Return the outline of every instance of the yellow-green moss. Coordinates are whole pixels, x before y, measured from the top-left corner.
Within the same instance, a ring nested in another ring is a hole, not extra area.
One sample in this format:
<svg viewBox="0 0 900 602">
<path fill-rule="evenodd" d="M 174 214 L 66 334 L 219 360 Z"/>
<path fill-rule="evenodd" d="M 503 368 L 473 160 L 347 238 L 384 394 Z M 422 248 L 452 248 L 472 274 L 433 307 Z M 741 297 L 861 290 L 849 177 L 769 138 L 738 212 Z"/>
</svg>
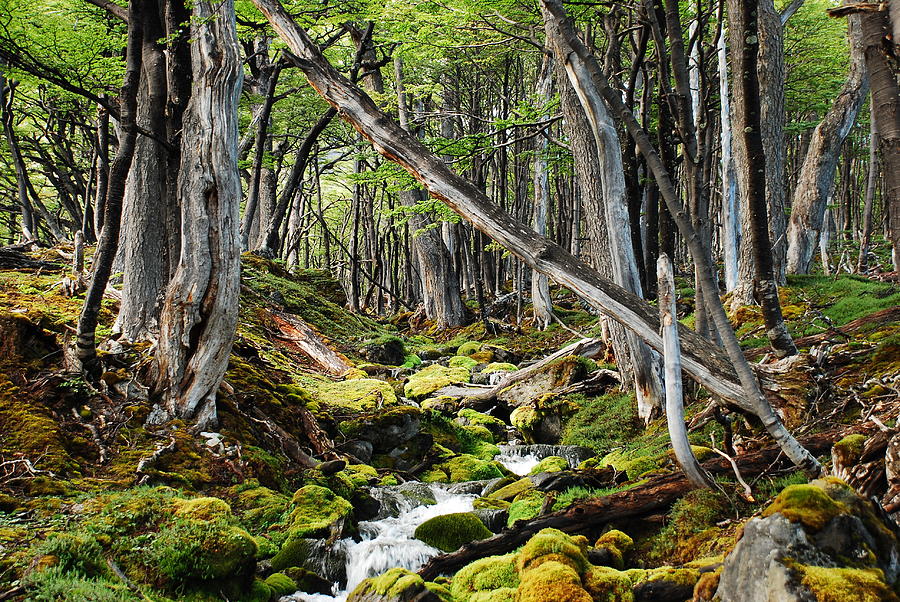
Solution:
<svg viewBox="0 0 900 602">
<path fill-rule="evenodd" d="M 359 599 L 365 599 L 366 594 L 374 594 L 390 599 L 401 599 L 401 595 L 410 588 L 425 589 L 425 582 L 420 576 L 400 567 L 391 569 L 379 576 L 367 579 L 359 584 L 348 597 L 348 601 Z"/>
<path fill-rule="evenodd" d="M 616 530 L 612 530 L 603 534 L 595 543 L 595 547 L 608 550 L 611 556 L 612 566 L 620 570 L 624 570 L 624 561 L 625 555 L 629 553 L 634 545 L 633 539 L 622 531 Z"/>
<path fill-rule="evenodd" d="M 296 582 L 285 574 L 276 572 L 272 574 L 265 579 L 265 583 L 272 589 L 273 597 L 277 598 L 283 596 L 292 594 L 297 591 L 297 586 Z"/>
<path fill-rule="evenodd" d="M 255 533 L 264 531 L 280 520 L 290 504 L 290 498 L 265 487 L 256 487 L 239 493 L 235 502 L 235 507 L 240 513 L 242 523 Z"/>
<path fill-rule="evenodd" d="M 518 370 L 517 366 L 511 363 L 501 362 L 491 362 L 480 371 L 484 374 L 489 374 L 499 372 L 510 372 Z"/>
<path fill-rule="evenodd" d="M 584 574 L 583 579 L 584 588 L 589 592 L 595 602 L 630 602 L 634 601 L 632 576 L 627 573 L 608 567 L 593 566 Z"/>
<path fill-rule="evenodd" d="M 328 537 L 332 529 L 338 526 L 352 516 L 353 508 L 352 504 L 343 498 L 338 496 L 328 489 L 314 485 L 307 485 L 296 491 L 291 501 L 292 509 L 288 517 L 288 539 L 295 539 L 309 537 Z"/>
<path fill-rule="evenodd" d="M 466 481 L 483 480 L 498 478 L 504 476 L 502 467 L 498 462 L 482 460 L 470 454 L 460 454 L 447 461 L 434 465 L 432 469 L 422 475 L 422 480 L 426 482 L 445 482 L 454 483 Z"/>
<path fill-rule="evenodd" d="M 792 568 L 799 573 L 802 584 L 812 592 L 818 602 L 896 602 L 900 599 L 896 594 L 885 582 L 883 572 L 877 569 L 828 568 L 798 564 L 792 564 Z"/>
<path fill-rule="evenodd" d="M 549 456 L 540 461 L 528 474 L 537 474 L 543 472 L 556 472 L 570 469 L 567 459 L 557 456 Z"/>
<path fill-rule="evenodd" d="M 502 588 L 517 588 L 519 584 L 519 578 L 516 567 L 516 553 L 499 556 L 493 556 L 476 560 L 456 573 L 451 582 L 451 590 L 454 600 L 461 602 L 470 602 L 475 592 L 487 592 Z"/>
<path fill-rule="evenodd" d="M 562 562 L 570 566 L 579 574 L 583 573 L 589 566 L 586 556 L 587 540 L 583 537 L 572 537 L 557 529 L 545 528 L 540 531 L 529 540 L 521 550 L 517 559 L 517 566 L 521 574 L 535 564 L 543 556 L 553 554 L 563 558 Z"/>
<path fill-rule="evenodd" d="M 860 434 L 853 434 L 845 437 L 833 445 L 833 452 L 841 455 L 845 462 L 852 462 L 859 458 L 867 439 L 866 435 Z"/>
<path fill-rule="evenodd" d="M 788 518 L 792 522 L 800 522 L 805 526 L 814 530 L 819 530 L 832 519 L 846 510 L 844 505 L 835 501 L 820 487 L 813 484 L 807 485 L 792 485 L 784 489 L 775 499 L 771 505 L 764 510 L 763 516 L 767 517 L 777 512 Z"/>
<path fill-rule="evenodd" d="M 470 371 L 466 368 L 461 367 L 455 368 L 445 367 L 438 364 L 432 364 L 409 377 L 408 381 L 404 386 L 404 395 L 414 400 L 420 400 L 424 399 L 437 390 L 457 382 L 467 383 L 470 379 Z"/>
<path fill-rule="evenodd" d="M 231 516 L 231 507 L 223 500 L 213 497 L 203 497 L 183 500 L 176 500 L 174 504 L 175 512 L 175 516 L 205 521 L 216 520 L 222 518 L 226 518 Z"/>
<path fill-rule="evenodd" d="M 518 520 L 530 520 L 537 517 L 540 513 L 545 501 L 545 494 L 536 490 L 528 490 L 515 497 L 508 510 L 507 526 L 513 526 Z"/>
<path fill-rule="evenodd" d="M 470 357 L 459 355 L 450 358 L 447 365 L 451 368 L 463 368 L 471 372 L 473 370 L 478 366 L 478 362 Z"/>
<path fill-rule="evenodd" d="M 469 356 L 480 351 L 482 347 L 482 343 L 475 341 L 470 341 L 464 343 L 459 346 L 456 352 L 458 356 Z"/>
<path fill-rule="evenodd" d="M 361 487 L 367 485 L 374 480 L 378 480 L 379 476 L 377 471 L 374 467 L 364 464 L 349 465 L 342 471 L 356 487 Z"/>
<path fill-rule="evenodd" d="M 520 585 L 517 589 L 516 600 L 520 602 L 546 602 L 550 601 L 559 602 L 593 602 L 592 596 L 582 587 L 582 583 L 578 573 L 569 565 L 554 560 L 543 563 L 536 567 L 522 573 Z"/>
<path fill-rule="evenodd" d="M 524 477 L 489 494 L 487 497 L 491 499 L 502 500 L 511 500 L 523 492 L 534 489 L 534 484 L 528 477 Z"/>
<path fill-rule="evenodd" d="M 323 411 L 358 412 L 369 412 L 384 406 L 396 405 L 398 401 L 392 386 L 385 381 L 369 378 L 356 378 L 337 382 L 324 379 L 317 379 L 308 381 L 314 389 L 314 397 L 319 403 Z"/>
<path fill-rule="evenodd" d="M 474 513 L 452 513 L 432 518 L 419 525 L 415 530 L 414 537 L 427 544 L 444 552 L 451 552 L 456 550 L 466 543 L 491 537 L 492 532 L 488 530 L 479 518 Z"/>
</svg>

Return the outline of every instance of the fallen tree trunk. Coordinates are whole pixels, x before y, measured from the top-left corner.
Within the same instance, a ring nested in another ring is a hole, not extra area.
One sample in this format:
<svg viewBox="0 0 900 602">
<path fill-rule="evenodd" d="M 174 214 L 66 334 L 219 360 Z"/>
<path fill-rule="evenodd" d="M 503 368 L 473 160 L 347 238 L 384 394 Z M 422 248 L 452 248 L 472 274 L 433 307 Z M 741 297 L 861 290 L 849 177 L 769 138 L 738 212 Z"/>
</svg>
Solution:
<svg viewBox="0 0 900 602">
<path fill-rule="evenodd" d="M 604 344 L 600 339 L 586 338 L 580 340 L 557 351 L 528 367 L 508 373 L 497 385 L 467 396 L 462 405 L 466 407 L 478 409 L 487 401 L 494 399 L 500 392 L 515 383 L 523 381 L 549 364 L 561 358 L 573 355 L 581 355 L 588 357 L 595 355 L 601 350 Z"/>
<path fill-rule="evenodd" d="M 352 368 L 350 364 L 336 352 L 326 345 L 319 335 L 302 320 L 296 316 L 282 311 L 268 311 L 281 334 L 281 338 L 291 343 L 317 363 L 330 374 L 340 376 Z"/>
<path fill-rule="evenodd" d="M 694 487 L 682 472 L 677 472 L 649 479 L 645 485 L 599 498 L 589 499 L 576 503 L 565 510 L 542 516 L 527 522 L 520 522 L 490 538 L 468 544 L 454 552 L 434 557 L 417 572 L 426 580 L 432 580 L 442 574 L 449 574 L 474 560 L 488 556 L 504 554 L 523 544 L 541 529 L 554 528 L 570 533 L 600 531 L 608 523 L 654 514 L 665 510 Z M 773 469 L 790 465 L 778 447 L 774 445 L 734 459 L 744 478 L 757 476 Z M 813 454 L 819 455 L 828 451 L 834 442 L 844 436 L 843 432 L 836 430 L 814 435 L 802 440 L 802 444 Z M 722 457 L 702 463 L 703 469 L 712 474 L 732 473 L 733 468 L 729 461 Z"/>
</svg>

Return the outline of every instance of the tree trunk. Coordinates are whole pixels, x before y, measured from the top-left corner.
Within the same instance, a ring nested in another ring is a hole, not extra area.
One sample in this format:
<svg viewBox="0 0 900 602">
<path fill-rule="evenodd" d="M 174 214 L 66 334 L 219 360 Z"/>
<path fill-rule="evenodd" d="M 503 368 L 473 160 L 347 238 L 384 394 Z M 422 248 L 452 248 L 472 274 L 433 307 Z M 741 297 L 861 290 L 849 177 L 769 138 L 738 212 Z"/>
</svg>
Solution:
<svg viewBox="0 0 900 602">
<path fill-rule="evenodd" d="M 724 24 L 717 45 L 717 53 L 720 99 L 720 126 L 722 201 L 722 243 L 724 259 L 725 288 L 726 292 L 733 292 L 739 284 L 739 275 L 738 262 L 740 242 L 740 222 L 738 198 L 738 191 L 732 147 L 732 123 L 729 93 L 726 35 Z"/>
<path fill-rule="evenodd" d="M 14 123 L 12 108 L 13 92 L 16 84 L 9 82 L 0 72 L 0 104 L 2 104 L 2 118 L 4 133 L 9 146 L 17 185 L 17 192 L 21 217 L 22 242 L 35 241 L 37 237 L 36 225 L 32 206 L 28 194 L 27 171 L 16 139 L 13 127 Z"/>
<path fill-rule="evenodd" d="M 769 239 L 769 226 L 767 196 L 772 181 L 766 178 L 767 165 L 761 128 L 762 104 L 757 65 L 761 37 L 757 17 L 760 13 L 753 2 L 746 3 L 730 0 L 728 13 L 731 38 L 732 63 L 740 92 L 735 99 L 734 127 L 741 134 L 735 139 L 742 160 L 738 170 L 744 172 L 744 188 L 742 194 L 746 199 L 749 216 L 756 294 L 761 306 L 769 341 L 778 357 L 796 354 L 797 350 L 785 326 L 778 296 L 772 245 Z"/>
<path fill-rule="evenodd" d="M 550 204 L 550 192 L 547 159 L 549 140 L 546 136 L 539 134 L 536 139 L 536 145 L 533 166 L 534 202 L 534 229 L 540 236 L 547 236 L 547 216 Z M 552 319 L 552 305 L 549 288 L 549 281 L 546 275 L 536 272 L 532 274 L 531 291 L 534 319 L 534 323 L 543 330 L 548 327 Z M 552 100 L 553 73 L 552 68 L 553 59 L 545 54 L 542 64 L 537 86 L 538 101 L 549 105 Z M 545 113 L 541 115 L 541 120 L 549 119 L 549 114 Z"/>
<path fill-rule="evenodd" d="M 868 272 L 868 257 L 873 227 L 873 211 L 878 179 L 878 173 L 877 150 L 879 146 L 877 128 L 874 116 L 870 114 L 870 131 L 867 180 L 865 195 L 865 201 L 862 219 L 862 230 L 860 238 L 860 247 L 857 265 L 857 272 L 862 274 Z M 870 112 L 872 107 L 870 102 Z"/>
<path fill-rule="evenodd" d="M 880 146 L 885 183 L 883 205 L 889 216 L 888 237 L 892 244 L 894 270 L 900 270 L 900 86 L 887 54 L 889 48 L 896 49 L 898 40 L 891 41 L 887 36 L 891 34 L 891 24 L 887 11 L 882 9 L 876 12 L 861 12 L 862 29 L 865 48 L 866 67 L 870 78 L 873 117 L 875 121 L 880 139 Z M 900 27 L 897 22 L 894 27 Z"/>
<path fill-rule="evenodd" d="M 122 299 L 115 327 L 125 341 L 150 340 L 158 334 L 158 323 L 162 300 L 170 273 L 168 214 L 177 206 L 166 185 L 168 178 L 168 152 L 163 142 L 167 139 L 166 127 L 167 69 L 166 58 L 159 42 L 165 36 L 158 3 L 151 0 L 145 4 L 141 80 L 138 93 L 137 116 L 138 126 L 153 134 L 152 138 L 142 134 L 136 141 L 134 162 L 126 182 L 120 243 L 123 263 Z"/>
<path fill-rule="evenodd" d="M 817 240 L 822 229 L 825 210 L 833 187 L 835 171 L 843 142 L 856 120 L 858 112 L 868 93 L 868 79 L 866 75 L 859 19 L 859 15 L 851 15 L 848 20 L 848 33 L 851 47 L 850 58 L 850 70 L 845 84 L 828 112 L 813 133 L 807 154 L 799 173 L 799 181 L 795 190 L 787 234 L 788 241 L 787 272 L 793 274 L 807 274 L 811 269 Z"/>
<path fill-rule="evenodd" d="M 418 261 L 424 294 L 423 299 L 427 318 L 434 321 L 438 328 L 458 327 L 465 324 L 465 307 L 462 301 L 458 274 L 454 267 L 452 258 L 444 243 L 439 229 L 428 227 L 430 221 L 425 214 L 413 210 L 409 215 L 409 222 L 415 232 L 413 243 Z M 404 84 L 401 59 L 395 55 L 394 63 L 400 125 L 405 131 L 410 131 L 409 109 Z M 400 203 L 409 208 L 414 208 L 422 197 L 419 190 L 409 190 L 400 192 Z"/>
<path fill-rule="evenodd" d="M 184 145 L 178 182 L 182 216 L 181 253 L 178 266 L 168 289 L 161 317 L 159 346 L 157 354 L 158 370 L 157 390 L 163 395 L 166 413 L 170 416 L 193 421 L 201 428 L 216 423 L 215 397 L 228 363 L 238 316 L 240 254 L 239 229 L 239 209 L 241 190 L 237 164 L 238 125 L 237 114 L 242 75 L 240 55 L 236 34 L 233 0 L 225 0 L 220 4 L 200 0 L 194 3 L 191 54 L 194 77 L 193 91 L 184 119 Z"/>
<path fill-rule="evenodd" d="M 557 59 L 564 65 L 569 81 L 579 98 L 593 134 L 601 176 L 603 210 L 609 239 L 609 258 L 616 283 L 639 297 L 643 294 L 632 242 L 625 187 L 621 148 L 615 126 L 602 99 L 580 84 L 588 76 L 584 73 L 575 73 L 582 66 L 566 59 L 566 49 L 560 45 L 560 34 L 549 19 L 545 19 L 548 43 L 553 49 Z M 647 422 L 662 409 L 663 402 L 662 386 L 660 379 L 661 367 L 659 358 L 633 331 L 627 334 L 627 344 L 633 368 L 639 415 Z"/>
<path fill-rule="evenodd" d="M 664 348 L 666 414 L 668 430 L 676 459 L 690 482 L 696 487 L 709 488 L 712 484 L 711 479 L 700 466 L 691 448 L 684 419 L 680 349 L 678 335 L 678 327 L 674 278 L 671 262 L 667 256 L 663 254 L 658 259 L 657 265 L 658 291 L 658 301 Z"/>
<path fill-rule="evenodd" d="M 86 369 L 96 360 L 96 343 L 95 336 L 101 301 L 110 277 L 117 250 L 121 224 L 122 206 L 126 183 L 135 151 L 136 137 L 137 100 L 142 60 L 143 26 L 143 3 L 138 0 L 130 0 L 128 12 L 128 34 L 126 56 L 126 69 L 120 94 L 119 121 L 119 148 L 110 168 L 106 198 L 103 204 L 103 227 L 93 261 L 93 274 L 86 293 L 77 328 L 77 358 Z"/>
</svg>

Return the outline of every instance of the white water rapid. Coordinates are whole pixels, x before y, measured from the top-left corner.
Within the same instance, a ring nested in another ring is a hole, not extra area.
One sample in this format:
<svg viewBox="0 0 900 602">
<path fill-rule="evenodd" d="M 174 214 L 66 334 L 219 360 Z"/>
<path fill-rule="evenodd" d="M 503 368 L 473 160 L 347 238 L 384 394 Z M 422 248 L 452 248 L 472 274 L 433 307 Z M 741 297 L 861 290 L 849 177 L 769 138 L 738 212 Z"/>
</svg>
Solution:
<svg viewBox="0 0 900 602">
<path fill-rule="evenodd" d="M 535 454 L 520 455 L 512 453 L 502 453 L 494 458 L 509 470 L 518 476 L 525 476 L 542 460 L 539 456 Z"/>
<path fill-rule="evenodd" d="M 333 595 L 310 594 L 301 592 L 281 598 L 281 602 L 321 602 L 344 601 L 352 590 L 364 579 L 378 575 L 394 567 L 403 567 L 415 572 L 430 558 L 440 553 L 438 549 L 429 546 L 413 537 L 416 527 L 427 520 L 440 515 L 473 511 L 474 494 L 451 494 L 439 485 L 430 485 L 436 501 L 434 505 L 422 505 L 411 497 L 401 496 L 393 501 L 399 505 L 399 516 L 358 523 L 361 540 L 344 539 L 334 545 L 346 555 L 347 585 L 342 591 L 336 583 Z M 373 489 L 372 494 L 379 498 L 379 491 Z"/>
</svg>

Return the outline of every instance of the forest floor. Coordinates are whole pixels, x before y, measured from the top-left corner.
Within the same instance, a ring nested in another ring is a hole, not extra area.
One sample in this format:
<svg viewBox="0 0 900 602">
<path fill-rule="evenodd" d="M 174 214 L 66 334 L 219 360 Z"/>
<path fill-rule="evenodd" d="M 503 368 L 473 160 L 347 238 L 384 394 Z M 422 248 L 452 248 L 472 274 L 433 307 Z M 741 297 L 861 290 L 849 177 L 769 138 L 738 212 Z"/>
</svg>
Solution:
<svg viewBox="0 0 900 602">
<path fill-rule="evenodd" d="M 145 386 L 152 364 L 153 346 L 110 341 L 102 347 L 105 370 L 96 384 L 64 369 L 82 299 L 64 295 L 62 263 L 0 272 L 0 600 L 300 600 L 346 596 L 350 568 L 346 557 L 330 568 L 318 558 L 373 537 L 373 525 L 458 494 L 466 509 L 430 518 L 414 531 L 426 552 L 375 578 L 351 584 L 350 600 L 500 601 L 505 600 L 703 600 L 736 586 L 727 570 L 750 517 L 786 516 L 816 541 L 839 516 L 857 516 L 870 536 L 863 556 L 786 564 L 792 585 L 821 599 L 895 599 L 897 526 L 863 499 L 875 497 L 889 511 L 897 510 L 894 436 L 900 411 L 900 286 L 895 282 L 850 275 L 792 277 L 781 293 L 785 317 L 803 353 L 777 362 L 765 353 L 764 329 L 757 307 L 739 307 L 731 317 L 772 403 L 788 427 L 863 498 L 834 479 L 812 483 L 785 462 L 755 419 L 718 406 L 689 383 L 686 413 L 695 453 L 717 480 L 714 490 L 690 490 L 672 456 L 664 416 L 645 425 L 637 419 L 635 397 L 618 389 L 612 352 L 562 358 L 478 405 L 465 397 L 583 337 L 601 336 L 601 323 L 568 290 L 553 290 L 558 322 L 542 331 L 514 321 L 517 307 L 494 306 L 490 322 L 439 331 L 410 312 L 385 320 L 349 313 L 341 286 L 323 271 L 289 272 L 280 264 L 247 255 L 242 270 L 241 322 L 218 405 L 219 427 L 200 433 L 179 422 L 148 424 L 155 400 Z M 297 342 L 291 320 L 305 322 L 350 366 L 341 375 L 330 374 Z M 529 474 L 514 474 L 508 442 L 531 446 Z M 111 337 L 116 300 L 105 299 L 98 336 Z M 692 289 L 679 290 L 681 322 L 691 325 Z M 862 597 L 821 597 L 822 588 L 838 591 L 849 583 Z M 731 465 L 715 449 L 733 457 L 749 492 L 736 479 Z M 331 461 L 309 469 L 300 463 L 305 454 Z M 56 249 L 34 256 L 41 262 L 61 261 Z"/>
</svg>

